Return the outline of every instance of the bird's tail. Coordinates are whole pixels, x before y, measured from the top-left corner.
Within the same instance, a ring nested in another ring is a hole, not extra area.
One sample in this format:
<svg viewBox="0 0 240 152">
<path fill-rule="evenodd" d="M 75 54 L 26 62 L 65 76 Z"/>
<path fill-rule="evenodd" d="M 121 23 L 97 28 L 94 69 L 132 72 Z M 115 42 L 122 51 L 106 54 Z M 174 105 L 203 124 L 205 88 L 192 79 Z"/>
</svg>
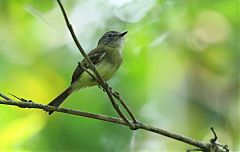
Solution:
<svg viewBox="0 0 240 152">
<path fill-rule="evenodd" d="M 53 100 L 47 105 L 58 107 L 59 107 L 60 104 L 64 102 L 63 101 L 73 92 L 73 89 L 70 87 L 72 86 L 69 87 L 66 89 L 59 95 Z M 48 114 L 50 115 L 55 111 L 50 111 L 52 110 L 46 112 L 50 113 Z"/>
</svg>

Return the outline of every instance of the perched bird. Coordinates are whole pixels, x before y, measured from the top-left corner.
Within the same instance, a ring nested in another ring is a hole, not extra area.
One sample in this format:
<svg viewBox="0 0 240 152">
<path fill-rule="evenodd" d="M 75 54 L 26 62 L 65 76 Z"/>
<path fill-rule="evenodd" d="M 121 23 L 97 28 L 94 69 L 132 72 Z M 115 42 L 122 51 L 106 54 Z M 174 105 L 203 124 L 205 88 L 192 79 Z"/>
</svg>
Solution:
<svg viewBox="0 0 240 152">
<path fill-rule="evenodd" d="M 104 34 L 99 40 L 96 48 L 89 52 L 88 56 L 96 68 L 99 73 L 106 82 L 108 80 L 113 76 L 120 66 L 122 62 L 122 53 L 124 42 L 124 36 L 127 32 L 127 31 L 122 33 L 114 31 L 109 31 Z M 71 94 L 75 91 L 76 91 L 83 88 L 97 85 L 96 81 L 84 70 L 84 68 L 89 69 L 89 67 L 85 59 L 84 58 L 81 62 L 81 66 L 79 63 L 78 65 L 74 72 L 72 76 L 72 80 L 70 86 L 64 90 L 64 91 L 48 104 L 48 105 L 57 107 Z M 48 111 L 49 115 L 53 113 L 54 111 L 49 110 L 51 111 Z"/>
</svg>

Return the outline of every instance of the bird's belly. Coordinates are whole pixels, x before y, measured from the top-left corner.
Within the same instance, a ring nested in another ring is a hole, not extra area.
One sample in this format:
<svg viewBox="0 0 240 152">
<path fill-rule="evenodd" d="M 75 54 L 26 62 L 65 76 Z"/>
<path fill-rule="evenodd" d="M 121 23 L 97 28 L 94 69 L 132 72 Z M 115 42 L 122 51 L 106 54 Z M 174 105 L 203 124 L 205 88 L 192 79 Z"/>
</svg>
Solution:
<svg viewBox="0 0 240 152">
<path fill-rule="evenodd" d="M 116 72 L 118 68 L 118 66 L 116 65 L 114 65 L 106 62 L 102 64 L 98 66 L 97 65 L 97 69 L 99 73 L 105 81 L 109 80 Z"/>
<path fill-rule="evenodd" d="M 109 80 L 116 72 L 119 66 L 111 64 L 107 62 L 105 62 L 101 63 L 102 64 L 96 66 L 96 68 L 99 73 L 105 81 Z M 98 84 L 96 82 L 87 72 L 83 72 L 77 81 L 73 84 L 75 89 L 78 90 L 81 88 L 93 86 Z"/>
</svg>

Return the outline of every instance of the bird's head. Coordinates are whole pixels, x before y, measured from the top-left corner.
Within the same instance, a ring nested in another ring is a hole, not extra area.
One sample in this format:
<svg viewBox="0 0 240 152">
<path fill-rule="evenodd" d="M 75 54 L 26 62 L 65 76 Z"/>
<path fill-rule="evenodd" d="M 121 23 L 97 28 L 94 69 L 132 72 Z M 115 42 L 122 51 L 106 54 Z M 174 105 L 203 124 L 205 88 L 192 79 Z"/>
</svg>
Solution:
<svg viewBox="0 0 240 152">
<path fill-rule="evenodd" d="M 128 31 L 121 33 L 122 32 L 110 31 L 108 32 L 107 32 L 102 36 L 98 42 L 98 45 L 102 45 L 112 47 L 122 47 L 124 42 L 124 36 L 127 32 Z"/>
</svg>

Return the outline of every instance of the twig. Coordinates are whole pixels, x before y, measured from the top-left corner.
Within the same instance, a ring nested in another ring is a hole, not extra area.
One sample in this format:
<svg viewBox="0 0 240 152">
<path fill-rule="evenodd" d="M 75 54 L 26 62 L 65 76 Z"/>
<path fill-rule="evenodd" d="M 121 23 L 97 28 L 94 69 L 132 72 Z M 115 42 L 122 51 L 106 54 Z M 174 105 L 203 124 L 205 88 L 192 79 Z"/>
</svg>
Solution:
<svg viewBox="0 0 240 152">
<path fill-rule="evenodd" d="M 210 140 L 211 143 L 215 143 L 216 142 L 218 138 L 216 133 L 213 127 L 210 128 L 213 133 L 214 137 L 211 139 Z"/>
<path fill-rule="evenodd" d="M 91 71 L 83 66 L 81 62 L 78 62 L 78 64 L 83 70 L 84 68 L 84 72 L 85 71 L 99 84 L 100 84 L 99 80 L 97 79 Z"/>
<path fill-rule="evenodd" d="M 113 92 L 110 88 L 111 93 L 116 99 L 120 101 L 120 102 L 126 110 L 134 123 L 135 123 L 136 125 L 137 121 L 135 117 L 128 106 L 127 105 L 121 97 L 117 91 L 115 91 Z M 91 71 L 90 71 L 86 68 L 83 66 L 81 62 L 78 62 L 79 66 L 87 72 L 98 84 L 100 84 L 99 80 L 93 75 Z"/>
<path fill-rule="evenodd" d="M 117 118 L 104 115 L 87 112 L 86 112 L 75 110 L 64 108 L 58 108 L 53 106 L 38 104 L 35 102 L 19 102 L 12 100 L 0 100 L 0 104 L 10 105 L 15 106 L 17 106 L 21 108 L 31 108 L 42 109 L 46 111 L 52 110 L 55 111 L 67 114 L 75 115 L 89 118 L 94 119 L 100 120 L 117 124 L 128 126 L 128 125 L 124 120 Z M 211 144 L 207 143 L 203 143 L 199 141 L 197 141 L 188 137 L 183 136 L 178 134 L 167 131 L 163 129 L 157 128 L 147 124 L 140 122 L 138 122 L 135 129 L 140 129 L 148 131 L 162 135 L 188 144 L 199 148 L 203 150 L 203 151 L 210 152 L 210 148 Z M 220 147 L 219 146 L 216 152 L 226 152 Z"/>
<path fill-rule="evenodd" d="M 6 96 L 1 93 L 0 92 L 0 97 L 3 97 L 1 98 L 8 100 L 12 100 L 10 98 Z"/>
<path fill-rule="evenodd" d="M 17 99 L 18 99 L 23 102 L 32 102 L 32 100 L 27 100 L 23 98 L 17 97 L 17 96 L 10 93 L 8 94 L 12 96 Z"/>
<path fill-rule="evenodd" d="M 137 123 L 137 121 L 135 117 L 128 106 L 127 105 L 126 103 L 121 97 L 117 91 L 113 92 L 111 90 L 112 95 L 117 99 L 118 99 L 123 106 L 126 110 L 130 116 L 133 122 L 136 123 Z"/>
<path fill-rule="evenodd" d="M 194 149 L 190 149 L 186 150 L 186 152 L 190 152 L 203 151 L 202 149 L 196 148 Z"/>
<path fill-rule="evenodd" d="M 218 147 L 223 147 L 221 148 L 225 150 L 225 152 L 229 152 L 229 150 L 228 145 L 224 145 L 217 143 L 217 139 L 218 139 L 217 135 L 213 127 L 210 128 L 214 136 L 211 140 L 210 138 L 210 144 L 211 142 L 210 149 L 214 149 L 211 151 L 217 151 L 215 150 L 220 148 Z"/>
<path fill-rule="evenodd" d="M 116 99 L 120 101 L 120 102 L 126 110 L 134 123 L 137 123 L 137 121 L 135 117 L 128 106 L 127 105 L 121 97 L 117 91 L 115 91 L 113 92 L 110 88 L 111 93 Z M 86 68 L 83 66 L 81 62 L 78 62 L 79 66 L 85 70 L 98 84 L 100 84 L 99 80 L 93 75 L 91 71 L 90 71 Z"/>
<path fill-rule="evenodd" d="M 94 65 L 83 49 L 78 40 L 72 27 L 72 26 L 69 21 L 65 10 L 60 0 L 57 0 L 58 3 L 62 12 L 67 26 L 76 45 L 80 52 L 86 60 L 86 61 L 90 68 L 94 73 L 98 79 L 99 84 L 101 85 L 106 92 L 113 106 L 121 118 L 128 124 L 131 129 L 133 129 L 135 128 L 134 124 L 130 123 L 130 122 L 125 116 L 123 112 L 122 112 L 117 104 L 114 99 L 107 84 L 103 79 L 96 69 Z"/>
</svg>

